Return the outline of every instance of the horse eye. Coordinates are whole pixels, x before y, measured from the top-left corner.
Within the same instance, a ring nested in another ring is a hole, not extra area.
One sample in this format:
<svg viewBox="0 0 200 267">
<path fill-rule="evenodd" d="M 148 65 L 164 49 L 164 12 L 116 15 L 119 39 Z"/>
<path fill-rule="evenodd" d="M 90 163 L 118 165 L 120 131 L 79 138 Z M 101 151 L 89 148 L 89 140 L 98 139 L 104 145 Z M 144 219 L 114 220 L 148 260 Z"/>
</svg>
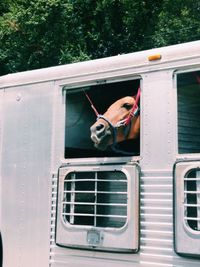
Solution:
<svg viewBox="0 0 200 267">
<path fill-rule="evenodd" d="M 124 108 L 128 110 L 130 110 L 132 107 L 132 105 L 128 103 L 125 103 L 121 106 Z"/>
</svg>

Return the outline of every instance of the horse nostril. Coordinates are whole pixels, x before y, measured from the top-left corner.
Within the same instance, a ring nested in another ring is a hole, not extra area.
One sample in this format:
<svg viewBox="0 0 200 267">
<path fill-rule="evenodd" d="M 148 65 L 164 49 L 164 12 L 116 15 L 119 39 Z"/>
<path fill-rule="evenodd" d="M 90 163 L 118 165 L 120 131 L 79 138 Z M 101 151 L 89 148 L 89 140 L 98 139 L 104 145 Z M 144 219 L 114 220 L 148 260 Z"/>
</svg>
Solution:
<svg viewBox="0 0 200 267">
<path fill-rule="evenodd" d="M 99 142 L 106 134 L 106 127 L 104 124 L 100 123 L 96 124 L 98 125 L 94 125 L 90 128 L 91 134 L 91 139 L 95 142 Z"/>
<path fill-rule="evenodd" d="M 105 127 L 106 126 L 102 124 L 98 124 L 96 127 L 96 131 L 99 132 L 100 132 L 104 131 Z"/>
</svg>

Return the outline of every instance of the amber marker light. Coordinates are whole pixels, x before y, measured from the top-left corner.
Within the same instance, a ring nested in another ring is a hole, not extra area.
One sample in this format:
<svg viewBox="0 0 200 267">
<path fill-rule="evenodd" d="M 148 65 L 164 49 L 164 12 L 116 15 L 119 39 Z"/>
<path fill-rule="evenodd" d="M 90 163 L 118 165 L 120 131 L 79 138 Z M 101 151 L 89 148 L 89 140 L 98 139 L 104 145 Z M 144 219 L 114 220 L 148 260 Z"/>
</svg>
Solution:
<svg viewBox="0 0 200 267">
<path fill-rule="evenodd" d="M 159 60 L 161 59 L 161 54 L 156 54 L 154 55 L 148 56 L 148 60 L 150 61 Z"/>
</svg>

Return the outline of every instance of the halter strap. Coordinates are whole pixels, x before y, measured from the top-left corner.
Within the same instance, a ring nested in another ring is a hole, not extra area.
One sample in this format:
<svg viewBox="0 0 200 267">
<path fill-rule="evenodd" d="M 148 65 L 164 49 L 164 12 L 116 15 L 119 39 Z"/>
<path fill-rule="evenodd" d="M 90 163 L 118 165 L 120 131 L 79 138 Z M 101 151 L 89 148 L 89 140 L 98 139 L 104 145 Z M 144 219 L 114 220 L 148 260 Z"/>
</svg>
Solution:
<svg viewBox="0 0 200 267">
<path fill-rule="evenodd" d="M 85 95 L 90 103 L 91 107 L 95 113 L 96 117 L 97 116 L 98 118 L 99 114 L 93 103 L 88 94 L 84 91 Z"/>
<path fill-rule="evenodd" d="M 136 97 L 135 103 L 134 104 L 131 110 L 131 111 L 128 116 L 125 122 L 123 123 L 126 125 L 130 124 L 131 120 L 135 115 L 136 117 L 139 111 L 138 103 L 139 103 L 140 96 L 141 90 L 139 86 L 138 91 Z"/>
</svg>

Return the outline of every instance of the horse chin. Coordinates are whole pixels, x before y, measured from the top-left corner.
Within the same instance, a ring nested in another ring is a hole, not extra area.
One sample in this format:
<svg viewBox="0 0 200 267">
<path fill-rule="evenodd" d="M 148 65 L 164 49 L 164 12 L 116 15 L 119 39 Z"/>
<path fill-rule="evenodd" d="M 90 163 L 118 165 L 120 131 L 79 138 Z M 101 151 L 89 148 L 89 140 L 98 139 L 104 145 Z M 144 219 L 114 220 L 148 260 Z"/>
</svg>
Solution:
<svg viewBox="0 0 200 267">
<path fill-rule="evenodd" d="M 107 135 L 105 136 L 99 140 L 97 141 L 99 142 L 94 142 L 95 149 L 96 147 L 98 150 L 105 151 L 108 147 L 110 144 L 111 139 L 111 135 Z"/>
<path fill-rule="evenodd" d="M 107 149 L 108 145 L 106 144 L 98 143 L 100 144 L 94 144 L 95 148 L 99 149 L 97 150 L 105 151 Z"/>
</svg>

